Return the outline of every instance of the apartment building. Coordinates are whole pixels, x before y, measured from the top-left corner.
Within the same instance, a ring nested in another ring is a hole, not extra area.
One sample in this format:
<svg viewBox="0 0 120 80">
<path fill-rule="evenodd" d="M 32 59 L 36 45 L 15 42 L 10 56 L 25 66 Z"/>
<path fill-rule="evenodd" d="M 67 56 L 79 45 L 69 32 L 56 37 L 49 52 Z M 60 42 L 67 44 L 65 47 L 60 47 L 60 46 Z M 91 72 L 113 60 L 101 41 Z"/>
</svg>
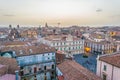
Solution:
<svg viewBox="0 0 120 80">
<path fill-rule="evenodd" d="M 99 76 L 104 80 L 120 80 L 120 52 L 118 52 L 111 54 L 109 54 L 105 55 L 107 54 L 98 57 L 97 60 L 97 75 Z"/>
<path fill-rule="evenodd" d="M 0 55 L 3 57 L 12 58 L 10 59 L 15 59 L 20 69 L 18 70 L 16 70 L 16 80 L 19 80 L 19 77 L 17 76 L 20 76 L 21 80 L 56 80 L 56 50 L 53 48 L 43 44 L 38 45 L 40 46 L 32 46 L 34 45 L 29 46 L 15 47 L 3 47 L 2 46 Z"/>
<path fill-rule="evenodd" d="M 98 42 L 90 40 L 85 40 L 85 47 L 88 47 L 92 50 L 89 52 L 99 54 L 105 54 L 112 53 L 117 51 L 117 44 L 116 46 L 115 42 L 103 41 Z"/>
<path fill-rule="evenodd" d="M 73 54 L 77 54 L 84 53 L 84 39 L 78 38 L 74 36 L 68 35 L 50 35 L 52 36 L 45 37 L 40 40 L 41 42 L 48 45 L 52 47 L 55 47 L 55 49 L 61 51 L 66 54 L 67 53 L 69 53 L 73 55 Z"/>
</svg>

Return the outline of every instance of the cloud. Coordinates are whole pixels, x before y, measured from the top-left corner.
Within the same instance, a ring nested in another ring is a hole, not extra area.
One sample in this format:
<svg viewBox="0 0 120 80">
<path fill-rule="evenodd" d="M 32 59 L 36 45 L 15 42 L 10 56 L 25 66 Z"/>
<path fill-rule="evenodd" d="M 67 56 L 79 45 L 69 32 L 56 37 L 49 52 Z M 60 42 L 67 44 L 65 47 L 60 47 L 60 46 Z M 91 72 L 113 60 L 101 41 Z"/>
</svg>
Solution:
<svg viewBox="0 0 120 80">
<path fill-rule="evenodd" d="M 2 16 L 10 17 L 14 17 L 16 15 L 10 14 L 5 14 Z"/>
<path fill-rule="evenodd" d="M 95 11 L 98 12 L 102 12 L 103 10 L 99 8 Z"/>
</svg>

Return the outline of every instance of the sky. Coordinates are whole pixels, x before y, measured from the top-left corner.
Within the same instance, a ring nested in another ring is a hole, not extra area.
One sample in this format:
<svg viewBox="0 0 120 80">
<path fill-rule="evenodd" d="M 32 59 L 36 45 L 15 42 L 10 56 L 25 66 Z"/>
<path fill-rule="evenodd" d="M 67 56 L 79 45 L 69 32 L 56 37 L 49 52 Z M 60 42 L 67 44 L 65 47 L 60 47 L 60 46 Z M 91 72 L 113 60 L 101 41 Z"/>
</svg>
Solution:
<svg viewBox="0 0 120 80">
<path fill-rule="evenodd" d="M 73 25 L 88 26 L 96 26 L 114 25 L 112 26 L 116 25 L 116 26 L 120 25 L 120 0 L 0 0 L 0 25 L 8 25 L 10 24 L 15 25 L 19 24 L 20 25 L 31 25 L 35 26 L 44 25 L 47 21 L 48 25 L 54 26 L 58 26 L 58 23 L 60 23 L 60 26 L 69 26 Z"/>
</svg>

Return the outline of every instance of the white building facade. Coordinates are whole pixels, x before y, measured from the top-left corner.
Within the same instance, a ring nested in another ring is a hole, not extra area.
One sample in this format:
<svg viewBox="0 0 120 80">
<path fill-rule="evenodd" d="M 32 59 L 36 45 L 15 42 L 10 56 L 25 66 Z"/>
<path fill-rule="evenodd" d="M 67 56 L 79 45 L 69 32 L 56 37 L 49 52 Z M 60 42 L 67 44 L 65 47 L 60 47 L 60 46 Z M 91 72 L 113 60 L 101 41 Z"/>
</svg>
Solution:
<svg viewBox="0 0 120 80">
<path fill-rule="evenodd" d="M 117 49 L 116 45 L 112 42 L 105 41 L 97 42 L 89 40 L 86 40 L 85 43 L 85 47 L 89 47 L 91 49 L 91 53 L 103 54 L 107 54 L 112 53 L 118 51 L 115 49 Z"/>
<path fill-rule="evenodd" d="M 79 38 L 76 38 L 70 35 L 66 36 L 61 36 L 57 37 L 55 36 L 51 38 L 52 37 L 49 37 L 41 39 L 41 42 L 48 45 L 52 47 L 53 47 L 57 48 L 55 49 L 61 51 L 65 53 L 77 54 L 84 53 L 84 40 Z"/>
</svg>

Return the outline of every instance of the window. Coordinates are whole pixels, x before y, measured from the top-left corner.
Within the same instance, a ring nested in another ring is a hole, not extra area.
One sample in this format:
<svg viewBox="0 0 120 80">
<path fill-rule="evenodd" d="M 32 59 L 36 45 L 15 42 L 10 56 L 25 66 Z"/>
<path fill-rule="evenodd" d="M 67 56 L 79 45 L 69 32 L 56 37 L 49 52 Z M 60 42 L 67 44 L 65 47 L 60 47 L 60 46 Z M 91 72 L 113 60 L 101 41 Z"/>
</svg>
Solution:
<svg viewBox="0 0 120 80">
<path fill-rule="evenodd" d="M 54 65 L 52 65 L 52 69 L 54 69 Z"/>
<path fill-rule="evenodd" d="M 56 43 L 53 43 L 53 47 L 55 44 Z"/>
<path fill-rule="evenodd" d="M 77 47 L 76 48 L 77 50 Z"/>
<path fill-rule="evenodd" d="M 59 48 L 55 48 L 57 52 L 58 49 Z"/>
<path fill-rule="evenodd" d="M 37 71 L 37 67 L 34 67 L 34 73 L 38 72 Z"/>
<path fill-rule="evenodd" d="M 107 68 L 105 64 L 104 66 L 104 71 L 106 71 L 106 67 Z"/>
<path fill-rule="evenodd" d="M 59 49 L 62 51 L 62 48 Z"/>
<path fill-rule="evenodd" d="M 44 70 L 46 70 L 46 66 L 44 66 Z"/>
<path fill-rule="evenodd" d="M 64 47 L 64 52 L 66 50 Z"/>
<path fill-rule="evenodd" d="M 45 80 L 47 80 L 47 77 L 45 72 L 44 79 Z"/>
<path fill-rule="evenodd" d="M 46 75 L 46 73 L 43 74 Z"/>
<path fill-rule="evenodd" d="M 62 46 L 62 41 L 61 44 Z"/>
<path fill-rule="evenodd" d="M 45 74 L 44 79 L 45 80 L 47 80 L 47 76 Z"/>
<path fill-rule="evenodd" d="M 52 59 L 55 59 L 55 56 L 52 56 Z"/>
<path fill-rule="evenodd" d="M 39 72 L 41 69 L 42 68 L 39 68 Z"/>
<path fill-rule="evenodd" d="M 54 55 L 54 53 L 51 54 Z"/>
<path fill-rule="evenodd" d="M 28 67 L 29 73 L 32 73 L 32 68 L 30 66 Z"/>
<path fill-rule="evenodd" d="M 25 77 L 24 80 L 27 80 Z"/>
<path fill-rule="evenodd" d="M 51 80 L 55 79 L 54 78 L 54 76 L 51 76 Z"/>
<path fill-rule="evenodd" d="M 74 42 L 73 43 L 74 45 Z"/>
<path fill-rule="evenodd" d="M 34 80 L 37 80 L 36 75 L 34 76 Z"/>
<path fill-rule="evenodd" d="M 54 78 L 54 72 L 51 72 L 51 80 L 55 79 Z"/>
<path fill-rule="evenodd" d="M 54 75 L 54 72 L 52 70 L 52 75 Z"/>
<path fill-rule="evenodd" d="M 107 77 L 104 73 L 103 76 L 103 80 L 107 80 Z"/>
<path fill-rule="evenodd" d="M 57 47 L 59 44 L 60 43 L 57 43 Z"/>
<path fill-rule="evenodd" d="M 70 51 L 70 46 L 69 49 Z"/>
<path fill-rule="evenodd" d="M 23 68 L 23 67 L 19 68 L 21 69 L 21 72 L 20 73 L 22 77 L 24 75 Z"/>
</svg>

